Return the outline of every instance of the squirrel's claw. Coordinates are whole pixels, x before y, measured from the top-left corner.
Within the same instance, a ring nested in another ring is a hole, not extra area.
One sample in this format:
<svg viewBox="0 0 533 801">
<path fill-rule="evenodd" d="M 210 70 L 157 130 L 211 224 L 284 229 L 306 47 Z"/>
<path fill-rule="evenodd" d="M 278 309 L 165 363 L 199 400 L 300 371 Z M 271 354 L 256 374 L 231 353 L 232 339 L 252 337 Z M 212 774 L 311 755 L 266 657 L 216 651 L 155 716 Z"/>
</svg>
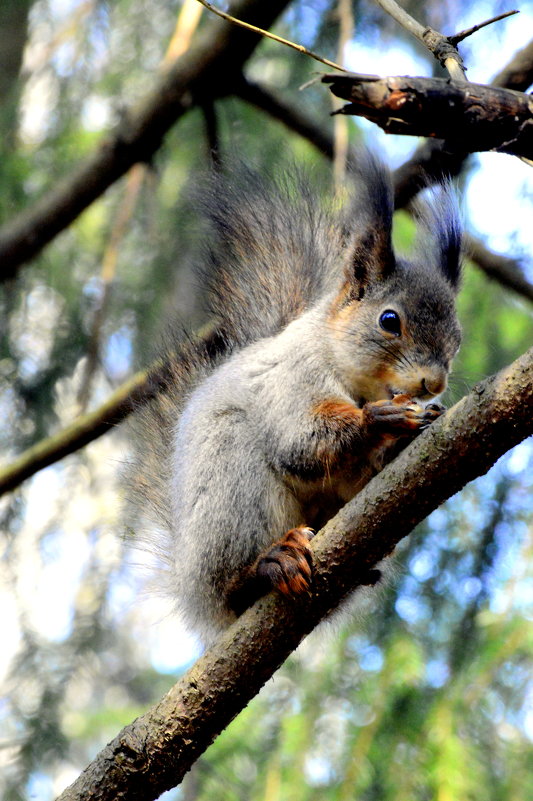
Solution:
<svg viewBox="0 0 533 801">
<path fill-rule="evenodd" d="M 426 404 L 425 410 L 427 411 L 429 410 L 437 412 L 438 414 L 439 415 L 445 412 L 446 408 L 443 404 L 439 403 L 431 403 L 427 405 Z"/>
<path fill-rule="evenodd" d="M 314 533 L 312 529 L 304 526 L 300 526 L 287 532 L 283 538 L 272 545 L 270 549 L 258 560 L 256 569 L 258 577 L 269 582 L 271 586 L 283 594 L 292 597 L 299 595 L 309 590 L 312 577 L 312 556 L 308 544 Z"/>
<path fill-rule="evenodd" d="M 425 428 L 446 410 L 441 404 L 430 404 L 424 408 L 420 406 L 406 395 L 400 395 L 390 399 L 366 403 L 364 409 L 367 425 L 379 427 L 382 431 L 413 433 L 417 433 Z"/>
</svg>

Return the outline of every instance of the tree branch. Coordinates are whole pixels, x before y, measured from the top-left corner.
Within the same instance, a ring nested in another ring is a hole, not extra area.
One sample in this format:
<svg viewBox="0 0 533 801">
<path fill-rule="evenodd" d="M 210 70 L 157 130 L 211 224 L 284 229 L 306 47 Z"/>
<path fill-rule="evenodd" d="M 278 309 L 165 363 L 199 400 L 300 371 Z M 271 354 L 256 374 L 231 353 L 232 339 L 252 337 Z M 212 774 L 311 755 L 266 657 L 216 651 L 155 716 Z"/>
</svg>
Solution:
<svg viewBox="0 0 533 801">
<path fill-rule="evenodd" d="M 141 372 L 123 384 L 96 410 L 80 416 L 64 429 L 30 447 L 11 463 L 0 469 L 0 496 L 13 489 L 40 470 L 78 450 L 108 431 L 135 410 L 136 406 L 141 402 L 145 403 L 152 397 L 156 384 L 152 379 L 148 372 Z"/>
<path fill-rule="evenodd" d="M 424 149 L 425 159 L 420 148 L 413 157 L 394 171 L 393 177 L 395 192 L 395 208 L 405 208 L 415 193 L 429 184 L 445 175 L 454 175 L 459 173 L 464 161 L 464 154 L 442 149 L 444 143 L 429 141 L 430 147 Z M 253 104 L 284 124 L 290 130 L 299 134 L 310 142 L 323 154 L 332 159 L 334 147 L 333 138 L 324 129 L 310 118 L 278 97 L 270 90 L 243 79 L 236 86 L 235 95 Z M 518 260 L 494 253 L 484 246 L 481 241 L 467 235 L 465 239 L 467 254 L 489 277 L 529 300 L 533 302 L 533 286 L 525 277 Z M 510 78 L 514 73 L 510 70 L 508 74 Z M 533 45 L 530 53 L 533 58 Z"/>
<path fill-rule="evenodd" d="M 139 372 L 123 384 L 100 406 L 96 410 L 79 416 L 69 425 L 61 431 L 37 443 L 25 451 L 10 464 L 0 469 L 0 496 L 9 491 L 40 470 L 78 450 L 107 432 L 137 409 L 154 397 L 172 378 L 176 364 L 180 364 L 180 357 L 186 364 L 188 357 L 186 347 L 180 354 L 179 350 L 173 356 L 174 362 L 172 368 L 169 361 L 156 361 L 147 370 Z M 206 323 L 197 334 L 207 352 L 216 352 L 220 347 L 220 334 L 214 323 Z"/>
<path fill-rule="evenodd" d="M 300 44 L 291 41 L 271 33 L 254 25 L 248 23 L 217 8 L 206 0 L 196 0 L 210 11 L 229 22 L 253 32 L 295 50 L 301 54 L 305 55 L 335 69 L 344 71 L 344 67 L 317 54 Z"/>
<path fill-rule="evenodd" d="M 35 255 L 136 162 L 149 161 L 161 145 L 164 137 L 173 124 L 201 98 L 225 94 L 231 78 L 239 75 L 242 66 L 260 40 L 258 36 L 215 18 L 206 32 L 191 49 L 178 58 L 161 78 L 152 91 L 136 108 L 127 111 L 117 129 L 102 142 L 94 154 L 31 207 L 20 214 L 0 229 L 0 282 L 13 276 L 18 266 Z M 233 9 L 236 14 L 264 27 L 268 27 L 288 3 L 288 0 L 238 0 Z"/>
<path fill-rule="evenodd" d="M 333 95 L 352 101 L 337 112 L 362 116 L 374 122 L 388 133 L 445 139 L 449 147 L 462 153 L 492 150 L 509 153 L 531 159 L 533 155 L 533 100 L 529 95 L 504 89 L 477 84 L 451 82 L 441 78 L 391 77 L 381 78 L 377 76 L 349 73 L 343 74 L 331 73 L 322 76 L 322 81 L 329 84 Z"/>
<path fill-rule="evenodd" d="M 533 82 L 533 39 L 514 55 L 510 62 L 494 77 L 491 83 L 494 86 L 525 92 Z"/>
<path fill-rule="evenodd" d="M 427 140 L 421 144 L 411 158 L 398 169 L 395 174 L 395 192 L 397 204 L 403 208 L 417 193 L 422 185 L 427 185 L 427 180 L 438 180 L 447 175 L 453 176 L 459 174 L 463 166 L 467 153 L 460 147 L 456 150 L 446 142 L 435 140 Z M 491 83 L 495 86 L 524 92 L 533 82 L 533 40 L 515 55 L 501 72 L 497 74 Z"/>
<path fill-rule="evenodd" d="M 455 46 L 468 37 L 485 27 L 494 23 L 502 20 L 512 15 L 519 13 L 519 10 L 510 10 L 489 19 L 481 23 L 479 23 L 455 34 L 447 37 L 451 44 Z"/>
<path fill-rule="evenodd" d="M 478 386 L 416 439 L 325 526 L 312 542 L 315 568 L 313 596 L 292 602 L 270 595 L 245 613 L 171 690 L 157 705 L 120 732 L 61 796 L 59 801 L 105 801 L 142 799 L 148 801 L 181 781 L 184 774 L 218 734 L 251 699 L 308 632 L 359 584 L 370 567 L 389 553 L 413 527 L 469 481 L 486 472 L 499 457 L 533 431 L 531 408 L 533 401 L 533 349 L 512 364 Z"/>
<path fill-rule="evenodd" d="M 450 77 L 457 82 L 466 81 L 464 68 L 462 59 L 451 39 L 436 31 L 428 26 L 425 27 L 412 17 L 393 0 L 376 0 L 377 4 L 391 16 L 406 30 L 410 33 L 422 44 L 427 48 L 449 73 Z"/>
<path fill-rule="evenodd" d="M 533 285 L 526 278 L 518 260 L 494 253 L 484 246 L 480 240 L 470 235 L 466 235 L 464 239 L 465 250 L 467 257 L 475 263 L 488 277 L 532 302 L 533 302 Z"/>
</svg>

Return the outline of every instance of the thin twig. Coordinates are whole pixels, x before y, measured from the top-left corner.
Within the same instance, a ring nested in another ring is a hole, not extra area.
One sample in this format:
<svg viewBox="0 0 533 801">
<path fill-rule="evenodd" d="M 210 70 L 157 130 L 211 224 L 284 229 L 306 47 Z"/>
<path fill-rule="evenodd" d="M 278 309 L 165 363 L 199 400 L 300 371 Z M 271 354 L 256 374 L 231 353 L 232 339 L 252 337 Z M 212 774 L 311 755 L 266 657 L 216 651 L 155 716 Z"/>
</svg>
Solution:
<svg viewBox="0 0 533 801">
<path fill-rule="evenodd" d="M 318 55 L 304 46 L 285 39 L 234 17 L 218 9 L 206 0 L 197 0 L 206 8 L 227 21 L 251 31 L 264 37 L 269 38 L 293 49 L 339 71 L 345 71 L 344 67 Z"/>
<path fill-rule="evenodd" d="M 484 27 L 501 20 L 512 15 L 519 13 L 519 10 L 511 10 L 473 26 L 458 33 L 448 37 L 449 41 L 455 46 L 460 42 Z"/>
<path fill-rule="evenodd" d="M 393 0 L 376 0 L 377 4 L 400 24 L 403 28 L 409 32 L 423 44 L 448 71 L 452 79 L 461 82 L 466 81 L 465 72 L 461 57 L 449 38 L 429 27 L 422 26 Z"/>
</svg>

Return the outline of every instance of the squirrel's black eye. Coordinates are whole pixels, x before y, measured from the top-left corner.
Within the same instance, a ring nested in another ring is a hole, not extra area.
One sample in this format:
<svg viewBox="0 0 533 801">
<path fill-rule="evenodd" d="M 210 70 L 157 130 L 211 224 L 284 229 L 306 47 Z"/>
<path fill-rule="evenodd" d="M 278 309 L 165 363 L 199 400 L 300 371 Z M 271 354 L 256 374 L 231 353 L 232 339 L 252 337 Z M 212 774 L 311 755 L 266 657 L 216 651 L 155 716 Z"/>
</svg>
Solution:
<svg viewBox="0 0 533 801">
<path fill-rule="evenodd" d="M 383 330 L 396 336 L 401 336 L 401 324 L 399 315 L 394 310 L 385 310 L 380 316 L 379 323 Z"/>
</svg>

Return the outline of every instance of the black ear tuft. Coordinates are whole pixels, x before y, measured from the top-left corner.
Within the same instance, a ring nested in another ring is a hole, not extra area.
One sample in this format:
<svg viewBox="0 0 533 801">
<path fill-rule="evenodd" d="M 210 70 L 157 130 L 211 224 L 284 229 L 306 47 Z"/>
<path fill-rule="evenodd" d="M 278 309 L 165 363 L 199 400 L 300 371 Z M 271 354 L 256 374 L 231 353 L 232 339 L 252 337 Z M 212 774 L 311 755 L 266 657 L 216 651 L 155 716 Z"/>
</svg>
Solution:
<svg viewBox="0 0 533 801">
<path fill-rule="evenodd" d="M 367 151 L 362 151 L 358 156 L 357 161 L 350 165 L 350 172 L 355 181 L 355 194 L 349 209 L 349 216 L 346 223 L 351 241 L 351 255 L 347 270 L 347 278 L 360 287 L 383 279 L 393 272 L 395 264 L 391 238 L 393 207 L 393 194 L 390 173 L 377 157 Z"/>
<path fill-rule="evenodd" d="M 461 275 L 461 260 L 462 226 L 457 197 L 451 183 L 447 181 L 431 191 L 429 197 L 418 201 L 414 204 L 415 212 L 419 221 L 419 226 L 417 238 L 417 248 L 420 254 L 427 260 L 429 252 L 434 252 L 433 262 L 456 291 L 458 288 Z"/>
</svg>

